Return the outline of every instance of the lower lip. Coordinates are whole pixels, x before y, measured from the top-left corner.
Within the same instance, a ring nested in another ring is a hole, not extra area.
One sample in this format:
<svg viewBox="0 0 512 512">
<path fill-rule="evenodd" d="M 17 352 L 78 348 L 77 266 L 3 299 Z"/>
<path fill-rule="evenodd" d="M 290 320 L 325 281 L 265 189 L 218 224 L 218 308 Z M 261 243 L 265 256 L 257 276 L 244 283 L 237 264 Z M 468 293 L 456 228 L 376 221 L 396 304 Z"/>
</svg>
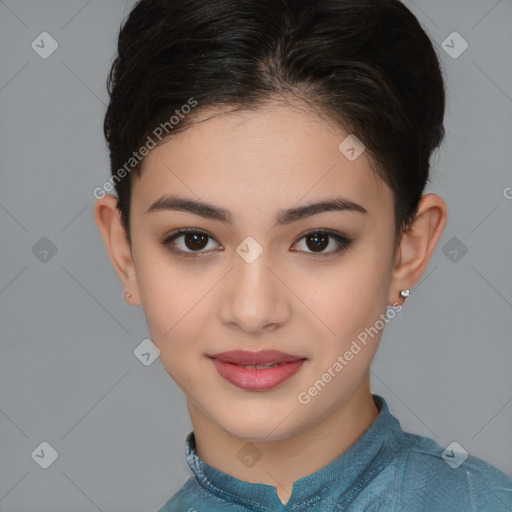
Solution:
<svg viewBox="0 0 512 512">
<path fill-rule="evenodd" d="M 220 375 L 225 379 L 234 385 L 242 389 L 258 391 L 272 389 L 292 376 L 300 369 L 305 360 L 304 359 L 282 364 L 277 366 L 263 369 L 251 369 L 231 363 L 229 363 L 216 359 L 211 359 Z"/>
</svg>

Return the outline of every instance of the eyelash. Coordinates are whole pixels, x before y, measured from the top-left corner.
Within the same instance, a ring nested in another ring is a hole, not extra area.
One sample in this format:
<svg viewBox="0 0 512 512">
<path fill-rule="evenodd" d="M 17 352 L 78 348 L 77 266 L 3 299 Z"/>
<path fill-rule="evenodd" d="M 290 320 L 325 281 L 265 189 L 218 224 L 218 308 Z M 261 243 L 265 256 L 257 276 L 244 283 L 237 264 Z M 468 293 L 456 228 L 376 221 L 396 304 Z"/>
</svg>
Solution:
<svg viewBox="0 0 512 512">
<path fill-rule="evenodd" d="M 161 242 L 169 251 L 182 257 L 188 258 L 192 257 L 193 258 L 201 257 L 208 254 L 207 252 L 193 251 L 183 251 L 180 249 L 171 248 L 171 243 L 178 238 L 186 234 L 198 234 L 207 236 L 210 240 L 216 240 L 207 232 L 197 228 L 179 228 L 178 230 L 165 237 Z M 325 253 L 307 253 L 309 258 L 318 259 L 329 257 L 342 252 L 349 248 L 352 242 L 351 240 L 336 232 L 328 230 L 317 229 L 315 230 L 311 230 L 302 235 L 294 244 L 306 237 L 314 234 L 327 236 L 332 238 L 339 244 L 338 248 L 333 251 Z M 305 252 L 303 251 L 294 251 L 297 252 Z"/>
</svg>

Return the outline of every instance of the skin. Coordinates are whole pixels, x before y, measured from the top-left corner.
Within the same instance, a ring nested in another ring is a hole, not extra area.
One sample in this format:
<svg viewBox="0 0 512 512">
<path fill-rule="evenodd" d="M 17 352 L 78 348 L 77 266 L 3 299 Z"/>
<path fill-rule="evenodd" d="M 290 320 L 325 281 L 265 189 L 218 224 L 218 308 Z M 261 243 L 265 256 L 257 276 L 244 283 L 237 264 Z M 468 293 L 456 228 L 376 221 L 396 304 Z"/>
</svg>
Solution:
<svg viewBox="0 0 512 512">
<path fill-rule="evenodd" d="M 107 195 L 94 204 L 94 217 L 115 270 L 125 290 L 130 292 L 129 304 L 143 307 L 152 341 L 160 349 L 161 363 L 185 394 L 195 436 L 198 456 L 206 463 L 241 480 L 275 486 L 280 502 L 287 503 L 295 481 L 320 469 L 349 448 L 379 415 L 370 393 L 369 368 L 382 332 L 374 336 L 322 390 L 305 405 L 298 400 L 299 393 L 306 391 L 345 353 L 360 333 L 374 324 L 390 305 L 404 304 L 398 292 L 415 286 L 423 274 L 447 221 L 446 203 L 436 194 L 423 195 L 415 221 L 401 236 L 398 248 L 394 243 L 393 191 L 372 171 L 367 151 L 351 162 L 337 148 L 348 134 L 306 108 L 290 102 L 264 106 L 252 111 L 224 112 L 212 109 L 202 110 L 202 121 L 169 138 L 145 157 L 141 178 L 133 181 L 131 211 L 132 249 L 127 242 L 113 195 Z M 270 391 L 246 391 L 221 378 L 207 355 L 234 349 L 257 351 L 269 348 L 308 358 L 298 373 Z M 173 194 L 214 204 L 230 211 L 234 220 L 232 226 L 188 212 L 166 211 L 144 212 L 162 194 Z M 275 224 L 277 211 L 340 195 L 366 208 L 367 214 L 348 211 L 323 212 L 283 226 Z M 182 227 L 202 229 L 211 236 L 199 249 L 183 236 L 174 241 L 174 249 L 195 254 L 188 258 L 175 254 L 158 242 L 171 232 Z M 317 252 L 304 233 L 313 229 L 335 230 L 353 241 L 344 251 L 333 253 L 339 244 L 332 238 Z M 255 238 L 264 251 L 249 265 L 235 250 L 247 236 Z M 262 454 L 254 466 L 248 468 L 236 455 L 248 442 Z"/>
</svg>

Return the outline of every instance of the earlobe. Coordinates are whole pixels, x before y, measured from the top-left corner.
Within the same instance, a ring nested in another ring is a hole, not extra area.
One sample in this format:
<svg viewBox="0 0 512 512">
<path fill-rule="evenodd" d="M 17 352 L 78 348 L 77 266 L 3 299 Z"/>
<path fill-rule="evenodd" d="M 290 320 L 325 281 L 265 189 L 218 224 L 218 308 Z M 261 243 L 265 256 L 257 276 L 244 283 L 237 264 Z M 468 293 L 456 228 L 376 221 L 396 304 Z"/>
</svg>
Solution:
<svg viewBox="0 0 512 512">
<path fill-rule="evenodd" d="M 446 205 L 442 198 L 434 194 L 426 194 L 421 198 L 415 219 L 402 235 L 396 257 L 388 302 L 392 304 L 396 301 L 401 290 L 410 289 L 418 282 L 427 267 L 433 252 L 443 232 L 447 219 L 447 212 Z"/>
<path fill-rule="evenodd" d="M 127 239 L 125 231 L 120 218 L 120 213 L 117 207 L 117 198 L 111 195 L 105 195 L 102 199 L 97 199 L 94 205 L 94 216 L 95 222 L 104 242 L 107 253 L 111 261 L 115 271 L 122 283 L 124 290 L 129 290 L 130 296 L 124 296 L 126 301 L 133 305 L 140 305 L 139 293 L 137 279 L 130 246 Z"/>
</svg>

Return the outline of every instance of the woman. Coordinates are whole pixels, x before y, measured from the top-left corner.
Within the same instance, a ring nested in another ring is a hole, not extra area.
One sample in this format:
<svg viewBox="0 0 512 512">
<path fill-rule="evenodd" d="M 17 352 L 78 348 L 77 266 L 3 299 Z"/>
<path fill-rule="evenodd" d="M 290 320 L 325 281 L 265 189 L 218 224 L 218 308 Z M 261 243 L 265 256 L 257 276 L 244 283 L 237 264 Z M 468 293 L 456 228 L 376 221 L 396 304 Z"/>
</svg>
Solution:
<svg viewBox="0 0 512 512">
<path fill-rule="evenodd" d="M 445 96 L 442 72 L 431 42 L 411 12 L 397 0 L 140 0 L 133 9 L 119 35 L 118 53 L 109 77 L 110 103 L 104 121 L 110 151 L 112 178 L 97 194 L 95 219 L 129 304 L 142 306 L 153 342 L 167 371 L 185 394 L 193 428 L 186 440 L 187 460 L 194 475 L 159 511 L 332 510 L 426 511 L 511 510 L 512 479 L 492 466 L 453 447 L 446 451 L 432 439 L 404 432 L 383 398 L 370 392 L 369 369 L 384 327 L 399 311 L 426 268 L 447 221 L 446 203 L 436 194 L 422 194 L 429 177 L 429 156 L 443 141 Z M 118 198 L 106 194 L 114 185 Z"/>
</svg>

